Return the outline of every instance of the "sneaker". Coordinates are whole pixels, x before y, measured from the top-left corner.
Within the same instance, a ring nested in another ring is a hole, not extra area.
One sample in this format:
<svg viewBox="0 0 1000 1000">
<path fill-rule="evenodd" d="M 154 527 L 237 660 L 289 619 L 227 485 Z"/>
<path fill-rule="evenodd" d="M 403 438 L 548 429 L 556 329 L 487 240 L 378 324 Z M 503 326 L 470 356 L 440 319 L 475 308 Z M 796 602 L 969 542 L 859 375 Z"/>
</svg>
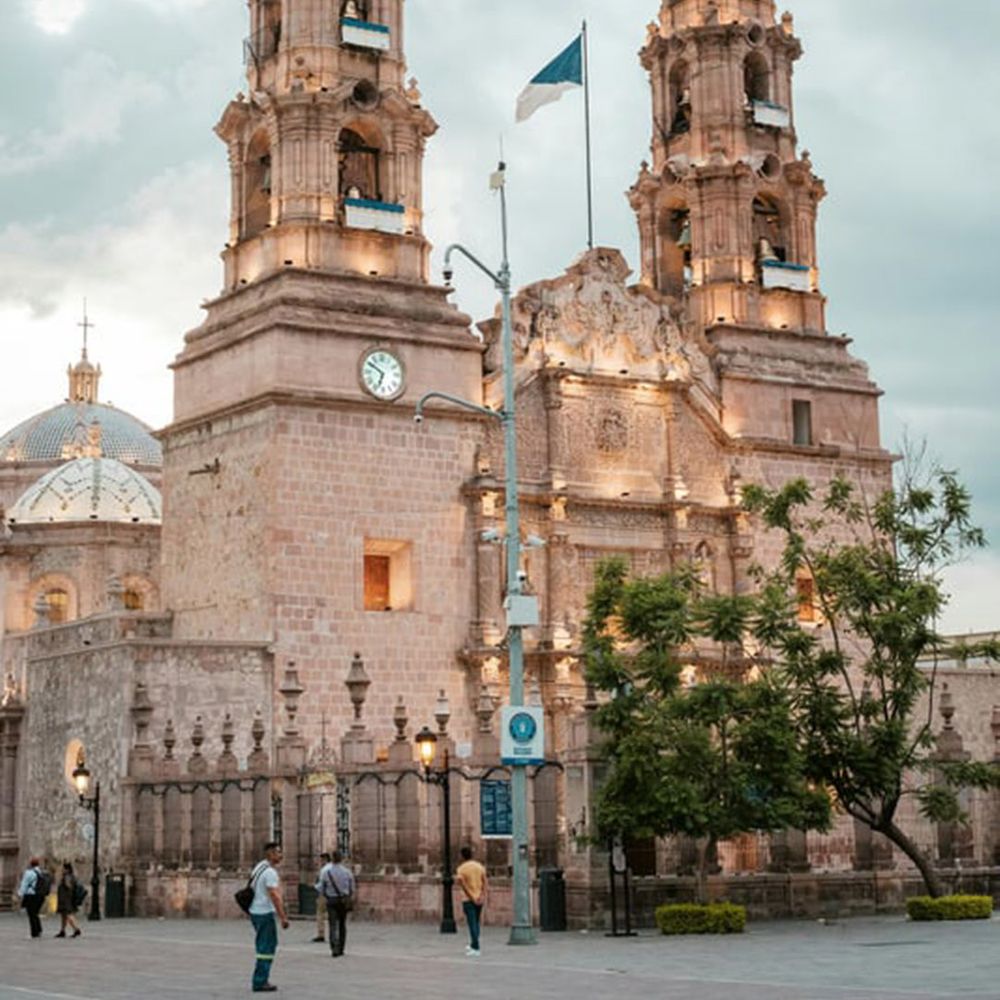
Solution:
<svg viewBox="0 0 1000 1000">
<path fill-rule="evenodd" d="M 467 956 L 470 957 L 476 958 L 480 957 L 481 953 L 479 949 L 474 949 L 470 946 L 466 951 Z"/>
</svg>

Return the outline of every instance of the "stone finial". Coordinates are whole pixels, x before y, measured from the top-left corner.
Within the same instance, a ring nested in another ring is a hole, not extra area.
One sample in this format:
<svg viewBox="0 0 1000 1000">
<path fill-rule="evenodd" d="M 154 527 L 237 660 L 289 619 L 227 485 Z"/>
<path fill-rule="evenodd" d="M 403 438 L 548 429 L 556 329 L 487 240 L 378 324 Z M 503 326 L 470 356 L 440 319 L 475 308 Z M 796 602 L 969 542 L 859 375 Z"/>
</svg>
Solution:
<svg viewBox="0 0 1000 1000">
<path fill-rule="evenodd" d="M 481 688 L 476 707 L 476 714 L 479 721 L 479 732 L 485 735 L 492 734 L 493 720 L 496 708 L 496 702 L 490 691 L 489 686 L 484 683 Z"/>
<path fill-rule="evenodd" d="M 422 97 L 417 78 L 411 77 L 408 82 L 405 92 L 406 98 L 412 103 L 416 105 L 420 104 Z"/>
<path fill-rule="evenodd" d="M 950 731 L 954 730 L 953 718 L 955 713 L 954 699 L 946 682 L 943 686 L 939 704 L 939 711 L 944 721 L 943 730 Z"/>
<path fill-rule="evenodd" d="M 371 682 L 366 672 L 361 654 L 356 652 L 353 657 L 345 683 L 354 709 L 354 720 L 351 728 L 362 731 L 365 727 L 362 717 L 363 706 L 366 700 L 367 692 Z"/>
<path fill-rule="evenodd" d="M 447 726 L 451 716 L 450 705 L 446 693 L 444 689 L 440 689 L 435 708 L 435 717 L 438 727 L 438 735 L 442 737 L 447 737 Z"/>
<path fill-rule="evenodd" d="M 251 730 L 251 734 L 253 741 L 253 752 L 256 753 L 262 752 L 262 742 L 266 732 L 261 711 L 258 707 L 255 714 Z"/>
<path fill-rule="evenodd" d="M 124 603 L 125 587 L 120 577 L 116 574 L 112 573 L 108 577 L 106 586 L 108 607 L 110 611 L 116 612 L 124 610 Z"/>
<path fill-rule="evenodd" d="M 230 713 L 228 711 L 225 716 L 222 728 L 221 737 L 223 745 L 223 753 L 229 756 L 232 752 L 232 747 L 235 737 L 234 724 Z"/>
<path fill-rule="evenodd" d="M 173 751 L 177 742 L 173 719 L 168 719 L 164 731 L 162 740 L 165 750 L 164 761 L 174 761 Z"/>
<path fill-rule="evenodd" d="M 131 712 L 135 730 L 135 748 L 145 750 L 149 748 L 148 731 L 154 710 L 146 684 L 141 682 L 137 682 L 134 691 Z"/>
<path fill-rule="evenodd" d="M 409 719 L 403 696 L 400 695 L 394 710 L 393 717 L 393 723 L 396 729 L 395 741 L 398 743 L 408 743 L 406 732 Z"/>
<path fill-rule="evenodd" d="M 785 34 L 790 36 L 794 34 L 794 16 L 791 12 L 787 11 L 782 14 L 781 21 L 782 28 Z"/>
<path fill-rule="evenodd" d="M 944 720 L 943 728 L 936 738 L 936 748 L 938 758 L 943 761 L 959 761 L 969 759 L 969 754 L 964 749 L 964 741 L 954 724 L 955 706 L 953 696 L 945 683 L 940 697 L 939 711 Z"/>
<path fill-rule="evenodd" d="M 201 748 L 205 740 L 205 731 L 202 716 L 198 715 L 193 726 L 190 741 L 193 748 L 193 757 L 201 756 Z"/>
<path fill-rule="evenodd" d="M 295 739 L 300 735 L 296 722 L 299 704 L 299 700 L 305 689 L 300 681 L 295 662 L 290 660 L 286 669 L 283 683 L 279 691 L 284 700 L 287 719 L 285 730 L 285 737 L 289 740 Z"/>
<path fill-rule="evenodd" d="M 51 607 L 45 593 L 39 593 L 34 602 L 33 607 L 33 611 L 35 615 L 35 619 L 34 628 L 41 629 L 48 627 L 51 622 Z"/>
</svg>

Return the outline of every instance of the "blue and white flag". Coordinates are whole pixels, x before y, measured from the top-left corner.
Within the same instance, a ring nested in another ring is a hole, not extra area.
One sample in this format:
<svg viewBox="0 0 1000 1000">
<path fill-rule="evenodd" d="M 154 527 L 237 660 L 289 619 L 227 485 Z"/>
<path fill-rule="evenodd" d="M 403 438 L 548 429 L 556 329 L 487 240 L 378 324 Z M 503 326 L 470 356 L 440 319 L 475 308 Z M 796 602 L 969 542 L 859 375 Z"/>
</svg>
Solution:
<svg viewBox="0 0 1000 1000">
<path fill-rule="evenodd" d="M 533 78 L 518 98 L 516 114 L 517 123 L 526 120 L 544 105 L 559 100 L 566 91 L 583 86 L 584 82 L 583 37 L 581 33 L 568 47 Z"/>
</svg>

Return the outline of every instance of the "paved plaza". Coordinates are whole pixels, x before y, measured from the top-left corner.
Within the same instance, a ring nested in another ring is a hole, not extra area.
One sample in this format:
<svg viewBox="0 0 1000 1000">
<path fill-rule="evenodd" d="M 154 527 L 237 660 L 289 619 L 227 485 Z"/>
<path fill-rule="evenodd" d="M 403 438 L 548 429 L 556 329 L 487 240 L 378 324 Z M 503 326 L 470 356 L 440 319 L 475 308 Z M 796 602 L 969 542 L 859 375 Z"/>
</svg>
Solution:
<svg viewBox="0 0 1000 1000">
<path fill-rule="evenodd" d="M 920 1000 L 955 997 L 999 1000 L 1000 988 L 1000 920 L 939 925 L 911 924 L 902 918 L 878 918 L 829 924 L 781 922 L 754 924 L 743 937 L 669 939 L 648 932 L 631 939 L 611 939 L 596 933 L 545 934 L 536 948 L 509 948 L 504 928 L 487 928 L 481 959 L 464 958 L 465 936 L 442 936 L 431 926 L 350 925 L 347 956 L 333 961 L 325 945 L 311 944 L 312 922 L 296 922 L 284 933 L 272 979 L 282 990 L 277 996 L 347 1000 L 480 1000 L 516 997 L 532 1000 L 583 1000 L 618 997 L 652 1000 Z M 47 920 L 45 938 L 30 942 L 23 915 L 0 916 L 0 997 L 63 1000 L 177 1000 L 195 997 L 234 998 L 248 996 L 253 947 L 248 923 L 134 920 L 85 924 L 81 940 L 54 940 L 55 920 Z"/>
</svg>

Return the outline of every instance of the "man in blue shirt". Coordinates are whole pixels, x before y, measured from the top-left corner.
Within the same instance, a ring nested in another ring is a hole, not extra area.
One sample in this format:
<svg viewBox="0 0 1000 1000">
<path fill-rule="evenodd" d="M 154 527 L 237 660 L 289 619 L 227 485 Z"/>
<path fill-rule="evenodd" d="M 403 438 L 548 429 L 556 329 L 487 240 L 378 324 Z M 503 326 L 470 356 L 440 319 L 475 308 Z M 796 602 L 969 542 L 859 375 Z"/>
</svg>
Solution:
<svg viewBox="0 0 1000 1000">
<path fill-rule="evenodd" d="M 355 884 L 354 876 L 344 864 L 342 854 L 334 850 L 331 863 L 325 866 L 320 873 L 320 887 L 326 902 L 329 924 L 329 940 L 333 957 L 343 956 L 346 940 L 346 922 L 347 914 L 353 907 Z"/>
<path fill-rule="evenodd" d="M 255 894 L 249 912 L 255 932 L 256 960 L 251 989 L 255 992 L 274 992 L 277 988 L 269 982 L 270 970 L 275 957 L 278 941 L 276 921 L 280 920 L 283 929 L 288 929 L 289 924 L 280 890 L 280 881 L 277 869 L 282 859 L 282 848 L 275 841 L 264 845 L 264 859 L 255 867 L 250 879 Z"/>
<path fill-rule="evenodd" d="M 39 858 L 32 857 L 26 870 L 23 875 L 18 892 L 22 906 L 28 915 L 31 938 L 36 939 L 42 936 L 42 928 L 39 913 L 45 901 L 43 882 Z"/>
</svg>

